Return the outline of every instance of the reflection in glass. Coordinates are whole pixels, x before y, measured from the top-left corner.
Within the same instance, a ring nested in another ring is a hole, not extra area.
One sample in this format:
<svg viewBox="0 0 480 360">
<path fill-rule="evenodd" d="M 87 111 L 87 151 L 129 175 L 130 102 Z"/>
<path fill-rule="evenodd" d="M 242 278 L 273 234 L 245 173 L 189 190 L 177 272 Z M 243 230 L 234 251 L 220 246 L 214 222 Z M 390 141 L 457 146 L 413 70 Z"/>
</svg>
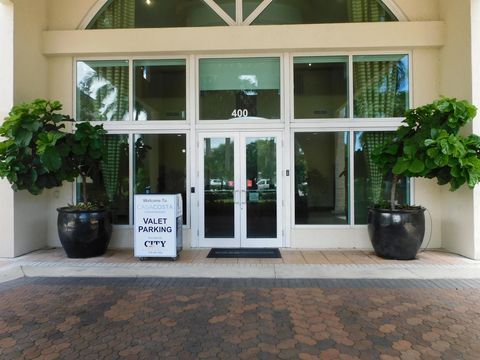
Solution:
<svg viewBox="0 0 480 360">
<path fill-rule="evenodd" d="M 233 238 L 235 234 L 234 221 L 234 141 L 230 138 L 206 138 L 203 143 L 204 155 L 204 182 L 205 208 L 204 225 L 206 238 Z"/>
<path fill-rule="evenodd" d="M 397 117 L 402 117 L 405 111 L 409 106 L 409 92 L 408 55 L 378 55 L 374 56 L 353 56 L 353 63 L 354 89 L 354 116 L 358 118 Z"/>
<path fill-rule="evenodd" d="M 89 200 L 103 204 L 111 208 L 114 224 L 129 224 L 129 148 L 127 135 L 106 135 L 104 138 L 106 149 L 106 153 L 101 165 L 100 172 L 90 174 L 87 184 L 87 193 Z M 77 202 L 81 201 L 83 195 L 81 182 L 77 182 Z"/>
<path fill-rule="evenodd" d="M 235 0 L 214 0 L 222 9 L 223 10 L 235 21 L 236 17 L 235 12 L 236 14 L 236 7 Z"/>
<path fill-rule="evenodd" d="M 276 162 L 276 142 L 274 137 L 267 137 L 265 138 L 246 138 L 246 182 L 247 228 L 247 238 L 277 238 L 277 185 Z"/>
<path fill-rule="evenodd" d="M 339 23 L 358 22 L 373 22 L 396 21 L 395 17 L 386 7 L 381 0 L 346 0 L 324 1 L 298 0 L 274 0 L 268 6 L 254 21 L 252 25 L 289 24 Z"/>
<path fill-rule="evenodd" d="M 134 190 L 134 194 L 142 194 L 148 192 L 155 194 L 181 194 L 183 203 L 183 224 L 186 224 L 187 215 L 186 202 L 186 134 L 143 134 L 141 135 L 135 135 L 135 141 L 134 148 L 135 152 L 134 163 L 134 173 L 135 177 Z"/>
<path fill-rule="evenodd" d="M 201 59 L 199 71 L 200 81 L 200 120 L 224 120 L 234 118 L 255 118 L 280 119 L 280 58 L 239 58 L 237 59 Z"/>
<path fill-rule="evenodd" d="M 348 224 L 349 207 L 348 196 L 349 178 L 348 174 L 349 154 L 348 132 L 331 132 L 317 133 L 310 132 L 306 133 L 295 133 L 295 224 Z"/>
<path fill-rule="evenodd" d="M 355 224 L 367 224 L 367 208 L 384 201 L 389 201 L 392 175 L 384 176 L 372 160 L 371 155 L 374 149 L 392 138 L 394 134 L 387 132 L 355 132 L 354 178 L 355 200 Z M 400 204 L 408 204 L 410 197 L 409 186 L 410 182 L 408 178 L 402 177 L 397 185 L 397 198 Z"/>
<path fill-rule="evenodd" d="M 87 27 L 87 29 L 151 28 L 198 26 L 218 26 L 227 25 L 203 0 L 110 0 L 97 14 Z M 288 24 L 337 23 L 354 22 L 371 22 L 398 21 L 388 9 L 381 0 L 337 0 L 333 1 L 289 0 L 274 0 L 267 7 L 254 21 L 253 25 Z M 229 16 L 235 19 L 235 0 L 214 0 Z M 263 1 L 259 0 L 243 0 L 243 8 L 244 20 Z"/>
<path fill-rule="evenodd" d="M 221 26 L 226 24 L 210 7 L 201 0 L 111 0 L 103 7 L 87 27 L 87 29 L 108 29 L 131 28 L 152 28 L 173 27 L 206 26 Z"/>
<path fill-rule="evenodd" d="M 294 99 L 295 119 L 330 118 L 344 118 L 348 117 L 348 56 L 339 56 L 337 57 L 298 57 L 294 58 Z"/>
<path fill-rule="evenodd" d="M 76 85 L 76 119 L 79 121 L 115 121 L 128 119 L 128 106 L 129 80 L 128 61 L 77 61 Z"/>
<path fill-rule="evenodd" d="M 186 71 L 185 60 L 144 60 L 142 61 L 134 61 L 134 120 L 185 120 L 186 116 Z"/>
<path fill-rule="evenodd" d="M 243 0 L 243 19 L 245 20 L 262 2 L 262 0 Z"/>
</svg>

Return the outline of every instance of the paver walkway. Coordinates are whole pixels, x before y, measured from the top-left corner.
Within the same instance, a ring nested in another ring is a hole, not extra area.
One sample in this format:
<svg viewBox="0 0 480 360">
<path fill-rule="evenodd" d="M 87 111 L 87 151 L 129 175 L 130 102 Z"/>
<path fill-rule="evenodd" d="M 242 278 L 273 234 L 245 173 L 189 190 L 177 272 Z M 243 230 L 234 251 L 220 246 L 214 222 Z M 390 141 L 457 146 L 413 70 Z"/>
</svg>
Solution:
<svg viewBox="0 0 480 360">
<path fill-rule="evenodd" d="M 480 352 L 480 280 L 286 280 L 264 279 L 135 279 L 23 278 L 0 284 L 0 359 L 286 359 L 478 359 Z"/>
</svg>

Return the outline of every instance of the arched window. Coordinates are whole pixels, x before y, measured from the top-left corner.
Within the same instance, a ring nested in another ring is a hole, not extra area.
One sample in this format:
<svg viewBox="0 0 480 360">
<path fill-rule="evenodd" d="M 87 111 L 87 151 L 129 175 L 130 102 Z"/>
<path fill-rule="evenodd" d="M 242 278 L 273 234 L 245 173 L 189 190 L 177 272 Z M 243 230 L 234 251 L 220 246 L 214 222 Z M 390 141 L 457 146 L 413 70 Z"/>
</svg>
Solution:
<svg viewBox="0 0 480 360">
<path fill-rule="evenodd" d="M 108 0 L 88 25 L 87 29 L 149 28 L 243 25 L 302 24 L 329 23 L 398 21 L 396 17 L 381 0 L 262 0 L 241 0 L 237 8 L 235 0 Z"/>
</svg>

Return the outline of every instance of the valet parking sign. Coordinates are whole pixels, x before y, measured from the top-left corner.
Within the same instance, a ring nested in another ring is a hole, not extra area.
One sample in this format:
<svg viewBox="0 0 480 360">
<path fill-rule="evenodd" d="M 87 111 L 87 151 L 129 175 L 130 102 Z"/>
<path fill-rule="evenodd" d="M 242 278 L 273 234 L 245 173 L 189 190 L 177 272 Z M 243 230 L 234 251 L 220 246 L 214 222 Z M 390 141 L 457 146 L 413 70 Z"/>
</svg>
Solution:
<svg viewBox="0 0 480 360">
<path fill-rule="evenodd" d="M 170 257 L 175 258 L 177 255 L 177 241 L 178 231 L 181 231 L 181 226 L 182 222 L 178 223 L 182 216 L 182 206 L 181 195 L 156 195 L 149 194 L 145 195 L 135 195 L 134 249 L 134 255 L 137 257 Z"/>
</svg>

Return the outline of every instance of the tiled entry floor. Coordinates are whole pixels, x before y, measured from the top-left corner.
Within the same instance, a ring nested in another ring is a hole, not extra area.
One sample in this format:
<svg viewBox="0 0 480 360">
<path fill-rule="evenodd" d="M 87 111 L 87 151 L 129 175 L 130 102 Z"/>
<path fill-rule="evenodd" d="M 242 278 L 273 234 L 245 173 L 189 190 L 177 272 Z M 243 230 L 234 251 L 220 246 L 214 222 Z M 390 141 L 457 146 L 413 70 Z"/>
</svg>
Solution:
<svg viewBox="0 0 480 360">
<path fill-rule="evenodd" d="M 478 264 L 479 262 L 454 254 L 439 250 L 432 250 L 421 252 L 416 260 L 410 261 L 404 261 L 386 260 L 378 257 L 371 251 L 354 250 L 344 251 L 295 250 L 285 249 L 281 249 L 282 259 L 211 259 L 206 257 L 210 249 L 190 249 L 182 251 L 179 258 L 175 263 L 186 264 L 190 263 L 199 264 L 290 264 L 294 265 L 309 264 L 335 264 L 339 265 L 384 264 L 413 264 L 418 265 L 435 264 L 439 265 L 458 264 Z M 18 262 L 42 262 L 59 261 L 69 263 L 78 263 L 87 261 L 83 259 L 68 259 L 62 248 L 54 248 L 52 249 L 40 250 L 17 258 L 12 260 Z M 110 249 L 104 256 L 88 259 L 88 263 L 141 263 L 141 261 L 133 256 L 133 250 L 117 249 Z M 5 260 L 0 260 L 0 265 L 9 263 L 11 261 Z"/>
<path fill-rule="evenodd" d="M 133 250 L 109 250 L 104 256 L 85 259 L 68 259 L 61 248 L 56 248 L 38 251 L 17 258 L 0 260 L 0 283 L 21 277 L 160 277 L 187 278 L 220 278 L 317 279 L 321 278 L 340 279 L 480 279 L 480 261 L 476 261 L 460 256 L 437 250 L 420 253 L 417 260 L 409 261 L 386 260 L 376 257 L 371 251 L 334 251 L 296 250 L 282 249 L 282 259 L 206 259 L 209 249 L 184 250 L 176 262 L 169 259 L 156 259 L 141 261 L 133 256 Z"/>
</svg>

